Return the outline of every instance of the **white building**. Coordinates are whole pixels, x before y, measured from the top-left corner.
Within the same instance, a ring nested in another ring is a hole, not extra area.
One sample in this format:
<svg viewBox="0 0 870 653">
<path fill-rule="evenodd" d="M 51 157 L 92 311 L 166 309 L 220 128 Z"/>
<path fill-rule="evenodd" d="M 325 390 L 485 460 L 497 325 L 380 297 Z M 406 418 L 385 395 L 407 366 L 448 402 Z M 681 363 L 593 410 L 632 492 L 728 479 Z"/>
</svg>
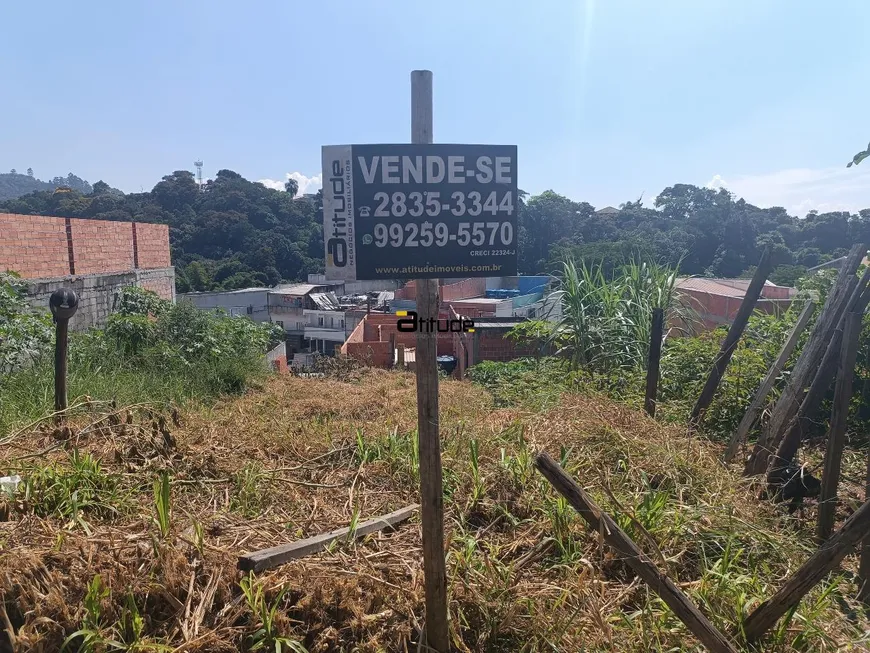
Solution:
<svg viewBox="0 0 870 653">
<path fill-rule="evenodd" d="M 177 301 L 190 301 L 198 308 L 204 310 L 211 310 L 222 309 L 232 316 L 246 316 L 257 322 L 270 322 L 270 316 L 268 306 L 268 298 L 269 288 L 249 288 L 229 291 L 220 291 L 181 293 L 177 295 Z"/>
</svg>

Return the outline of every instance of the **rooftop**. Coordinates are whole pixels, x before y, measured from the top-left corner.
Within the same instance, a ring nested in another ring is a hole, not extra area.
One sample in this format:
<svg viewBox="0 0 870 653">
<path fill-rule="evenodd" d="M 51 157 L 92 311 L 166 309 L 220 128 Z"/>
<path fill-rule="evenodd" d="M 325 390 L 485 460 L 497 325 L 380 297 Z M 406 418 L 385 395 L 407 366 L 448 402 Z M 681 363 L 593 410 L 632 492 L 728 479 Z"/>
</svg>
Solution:
<svg viewBox="0 0 870 653">
<path fill-rule="evenodd" d="M 311 293 L 310 298 L 320 310 L 335 311 L 341 310 L 339 303 L 334 293 L 330 292 L 326 293 Z"/>
<path fill-rule="evenodd" d="M 305 295 L 319 288 L 337 286 L 341 283 L 327 282 L 312 284 L 292 284 L 272 290 L 272 294 L 291 295 L 298 296 Z"/>
<path fill-rule="evenodd" d="M 194 295 L 198 296 L 209 295 L 219 295 L 240 294 L 254 292 L 270 291 L 272 289 L 268 287 L 254 287 L 249 288 L 230 290 L 200 291 L 196 291 L 184 293 L 178 293 L 178 296 L 185 296 Z"/>
<path fill-rule="evenodd" d="M 707 278 L 697 277 L 677 278 L 676 287 L 680 289 L 697 291 L 698 292 L 705 292 L 718 295 L 742 298 L 745 295 L 751 280 L 749 279 Z M 764 286 L 777 287 L 777 285 L 767 280 Z"/>
<path fill-rule="evenodd" d="M 453 305 L 472 304 L 498 304 L 504 302 L 510 302 L 512 299 L 502 298 L 473 297 L 471 298 L 467 298 L 455 300 L 450 300 L 446 302 Z"/>
</svg>

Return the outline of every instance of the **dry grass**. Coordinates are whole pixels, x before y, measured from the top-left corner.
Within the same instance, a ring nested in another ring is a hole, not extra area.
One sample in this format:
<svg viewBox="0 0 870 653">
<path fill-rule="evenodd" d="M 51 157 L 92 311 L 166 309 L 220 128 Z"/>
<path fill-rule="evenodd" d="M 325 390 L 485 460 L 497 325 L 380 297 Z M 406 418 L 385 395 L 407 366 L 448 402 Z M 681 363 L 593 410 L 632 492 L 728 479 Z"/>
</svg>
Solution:
<svg viewBox="0 0 870 653">
<path fill-rule="evenodd" d="M 424 616 L 419 524 L 417 517 L 390 533 L 379 533 L 264 573 L 252 585 L 264 588 L 264 603 L 256 605 L 241 592 L 235 556 L 343 526 L 417 501 L 415 384 L 412 375 L 372 371 L 351 380 L 273 378 L 265 391 L 179 416 L 152 414 L 147 406 L 115 409 L 104 405 L 81 407 L 67 432 L 44 425 L 0 437 L 0 473 L 16 472 L 31 480 L 15 500 L 0 507 L 0 586 L 9 626 L 21 651 L 57 651 L 66 637 L 80 629 L 96 632 L 97 650 L 100 638 L 120 640 L 128 651 L 250 651 L 257 630 L 298 640 L 310 651 L 417 651 Z M 442 382 L 441 395 L 452 634 L 457 651 L 600 651 L 701 650 L 679 621 L 599 540 L 531 467 L 534 451 L 545 448 L 573 474 L 722 629 L 733 631 L 757 603 L 769 596 L 812 550 L 812 522 L 756 500 L 754 490 L 717 462 L 718 447 L 647 419 L 643 414 L 599 397 L 568 395 L 546 413 L 494 408 L 488 394 L 469 383 Z M 854 605 L 854 584 L 841 575 L 815 590 L 763 645 L 766 651 L 862 651 L 867 622 Z M 153 483 L 166 470 L 171 484 L 169 534 L 160 536 Z M 110 592 L 87 591 L 97 574 Z M 268 608 L 283 589 L 271 624 Z M 0 643 L 6 618 L 0 613 Z"/>
</svg>

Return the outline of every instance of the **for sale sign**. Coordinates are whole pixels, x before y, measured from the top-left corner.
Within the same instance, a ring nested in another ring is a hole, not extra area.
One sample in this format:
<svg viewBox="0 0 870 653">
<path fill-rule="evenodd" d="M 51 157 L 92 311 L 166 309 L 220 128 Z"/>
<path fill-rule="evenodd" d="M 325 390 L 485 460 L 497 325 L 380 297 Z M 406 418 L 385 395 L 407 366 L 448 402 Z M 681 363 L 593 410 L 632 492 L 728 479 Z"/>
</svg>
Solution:
<svg viewBox="0 0 870 653">
<path fill-rule="evenodd" d="M 517 147 L 511 146 L 427 144 L 325 146 L 322 150 L 324 230 L 327 279 L 344 281 L 407 278 L 458 278 L 515 275 L 517 263 Z"/>
</svg>

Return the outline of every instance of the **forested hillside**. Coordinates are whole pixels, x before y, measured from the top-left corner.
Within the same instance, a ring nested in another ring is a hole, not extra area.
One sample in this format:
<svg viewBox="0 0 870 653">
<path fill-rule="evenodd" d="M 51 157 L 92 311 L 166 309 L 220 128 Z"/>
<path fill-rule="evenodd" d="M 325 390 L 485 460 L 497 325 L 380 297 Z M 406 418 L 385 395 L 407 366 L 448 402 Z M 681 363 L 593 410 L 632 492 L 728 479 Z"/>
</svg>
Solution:
<svg viewBox="0 0 870 653">
<path fill-rule="evenodd" d="M 26 174 L 22 174 L 13 169 L 8 173 L 0 173 L 0 201 L 13 199 L 31 193 L 41 191 L 52 191 L 59 187 L 64 186 L 85 194 L 92 192 L 92 188 L 90 184 L 72 173 L 70 173 L 65 177 L 55 177 L 48 181 L 43 181 L 35 177 L 32 169 L 27 169 Z"/>
<path fill-rule="evenodd" d="M 870 242 L 870 210 L 791 216 L 782 208 L 760 209 L 722 190 L 678 184 L 665 189 L 654 201 L 655 208 L 645 208 L 639 200 L 621 205 L 619 212 L 599 212 L 587 202 L 576 202 L 549 190 L 536 196 L 524 196 L 519 206 L 519 266 L 522 273 L 553 271 L 566 256 L 603 261 L 608 270 L 636 252 L 681 268 L 681 273 L 731 277 L 746 274 L 756 262 L 764 245 L 771 245 L 777 266 L 771 280 L 789 285 L 807 268 L 843 254 L 852 243 L 862 240 Z M 167 223 L 170 227 L 173 263 L 178 270 L 178 291 L 238 288 L 300 279 L 323 269 L 323 245 L 319 195 L 312 199 L 295 197 L 296 187 L 291 183 L 285 191 L 270 190 L 229 170 L 222 170 L 200 191 L 191 172 L 177 171 L 165 177 L 149 192 L 124 195 L 100 181 L 77 192 L 59 193 L 43 190 L 0 203 L 0 211 L 101 219 Z"/>
</svg>

